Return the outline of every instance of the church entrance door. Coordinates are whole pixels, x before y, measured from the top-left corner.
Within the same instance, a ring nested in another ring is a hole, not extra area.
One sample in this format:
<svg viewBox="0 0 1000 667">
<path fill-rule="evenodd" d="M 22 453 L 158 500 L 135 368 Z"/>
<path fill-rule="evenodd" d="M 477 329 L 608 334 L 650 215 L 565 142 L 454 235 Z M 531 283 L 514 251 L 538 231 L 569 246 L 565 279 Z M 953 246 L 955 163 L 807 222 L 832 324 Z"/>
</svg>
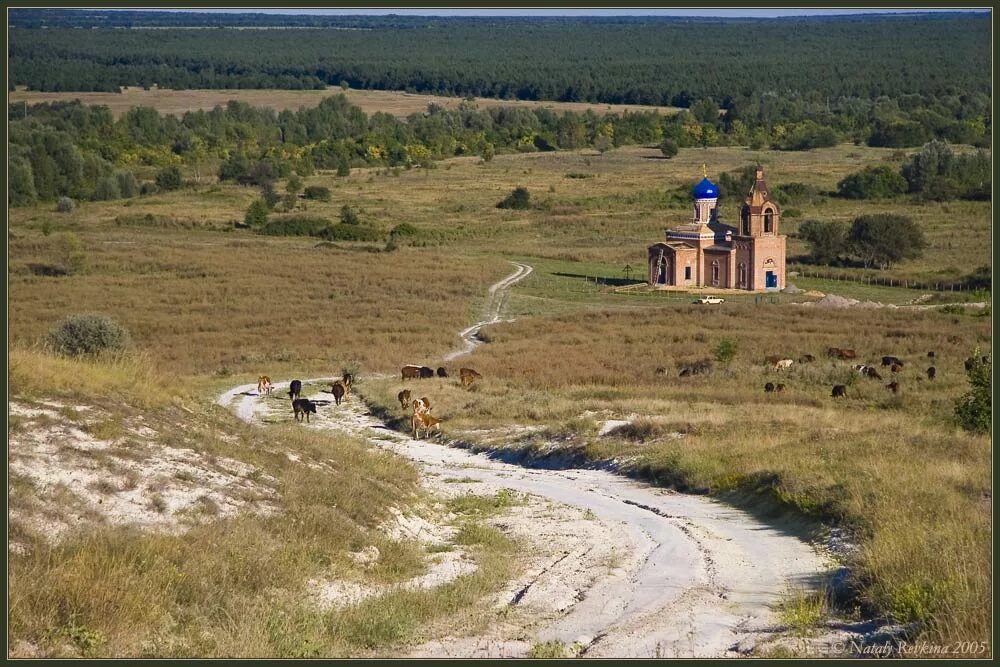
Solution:
<svg viewBox="0 0 1000 667">
<path fill-rule="evenodd" d="M 778 287 L 778 282 L 776 273 L 772 271 L 767 271 L 765 275 L 765 287 L 769 289 Z"/>
<path fill-rule="evenodd" d="M 657 283 L 661 285 L 667 285 L 668 267 L 668 262 L 665 257 L 660 259 L 658 270 L 657 279 Z"/>
</svg>

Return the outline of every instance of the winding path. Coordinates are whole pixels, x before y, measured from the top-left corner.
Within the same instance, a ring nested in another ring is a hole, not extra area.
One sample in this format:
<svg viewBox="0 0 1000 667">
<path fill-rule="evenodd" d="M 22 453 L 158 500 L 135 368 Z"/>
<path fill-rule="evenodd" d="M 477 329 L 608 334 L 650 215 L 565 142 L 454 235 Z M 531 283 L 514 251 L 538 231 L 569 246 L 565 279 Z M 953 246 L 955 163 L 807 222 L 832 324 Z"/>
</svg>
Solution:
<svg viewBox="0 0 1000 667">
<path fill-rule="evenodd" d="M 740 655 L 757 641 L 772 634 L 778 622 L 773 606 L 791 591 L 815 588 L 829 565 L 809 544 L 778 526 L 764 524 L 743 511 L 705 497 L 675 493 L 600 470 L 543 470 L 517 466 L 465 450 L 417 440 L 390 430 L 367 411 L 361 402 L 353 399 L 338 407 L 325 408 L 309 427 L 351 433 L 418 463 L 425 474 L 457 476 L 493 483 L 588 511 L 601 523 L 609 539 L 619 540 L 625 563 L 592 582 L 560 616 L 534 632 L 537 641 L 556 640 L 580 646 L 580 654 L 587 657 L 717 657 Z M 498 321 L 509 287 L 530 273 L 531 267 L 518 264 L 518 271 L 491 287 L 487 319 L 461 332 L 465 347 L 448 357 L 455 358 L 475 347 L 474 336 L 484 324 Z M 255 395 L 256 385 L 243 385 L 223 393 L 216 402 L 235 410 L 241 419 L 252 422 L 257 414 L 267 414 L 272 407 Z M 477 643 L 437 647 L 439 656 L 496 657 Z M 561 554 L 553 554 L 552 576 L 559 577 Z M 288 386 L 288 382 L 276 383 L 277 392 Z M 304 380 L 305 385 L 329 379 Z M 534 580 L 524 581 L 522 593 Z"/>
</svg>

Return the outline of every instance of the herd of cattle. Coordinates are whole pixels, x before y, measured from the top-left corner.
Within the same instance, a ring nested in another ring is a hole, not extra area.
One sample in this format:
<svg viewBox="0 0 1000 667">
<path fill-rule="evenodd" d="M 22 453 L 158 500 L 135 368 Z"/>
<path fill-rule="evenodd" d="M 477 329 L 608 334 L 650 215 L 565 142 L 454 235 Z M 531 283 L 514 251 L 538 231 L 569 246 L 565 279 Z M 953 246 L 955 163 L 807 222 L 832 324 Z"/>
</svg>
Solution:
<svg viewBox="0 0 1000 667">
<path fill-rule="evenodd" d="M 827 357 L 842 360 L 853 360 L 857 358 L 857 353 L 852 349 L 830 347 L 827 351 Z M 870 379 L 881 380 L 884 379 L 875 366 L 864 364 L 855 364 L 852 369 L 862 376 Z M 881 367 L 888 367 L 894 375 L 902 371 L 905 363 L 896 356 L 882 356 L 881 361 Z M 783 370 L 791 367 L 796 360 L 775 356 L 765 357 L 765 362 L 776 370 Z M 831 394 L 832 398 L 847 397 L 847 385 L 834 385 Z M 769 382 L 764 385 L 764 392 L 785 391 L 784 384 L 775 385 Z M 894 379 L 884 386 L 892 393 L 898 393 L 900 386 L 898 381 Z M 798 359 L 799 363 L 810 363 L 815 361 L 815 356 L 806 354 Z M 936 376 L 936 368 L 932 365 L 926 371 L 927 378 L 933 381 Z M 928 359 L 933 359 L 937 356 L 933 350 L 927 353 Z"/>
<path fill-rule="evenodd" d="M 679 365 L 679 378 L 709 373 L 713 367 L 710 359 L 703 359 L 698 361 Z M 778 356 L 769 356 L 764 359 L 766 365 L 778 371 L 786 370 L 796 363 L 795 359 Z M 881 368 L 889 368 L 894 377 L 904 369 L 904 363 L 900 358 L 886 355 L 881 358 Z M 883 377 L 875 366 L 866 364 L 855 364 L 852 369 L 866 378 L 882 381 Z M 842 360 L 854 360 L 858 357 L 856 351 L 851 349 L 831 347 L 827 351 L 827 357 Z M 937 369 L 933 364 L 937 354 L 933 350 L 926 354 L 932 365 L 925 370 L 926 377 L 933 382 L 937 376 Z M 786 384 L 768 382 L 764 386 L 765 393 L 786 392 Z M 834 385 L 831 394 L 832 398 L 847 397 L 847 385 Z M 978 361 L 984 364 L 989 363 L 989 356 L 984 356 L 979 360 L 971 357 L 964 362 L 967 372 Z M 885 385 L 886 389 L 894 394 L 900 391 L 900 382 L 894 379 Z M 806 364 L 815 362 L 817 358 L 810 354 L 805 354 L 797 359 L 798 364 Z M 660 367 L 656 369 L 656 375 L 664 375 L 667 369 Z"/>
<path fill-rule="evenodd" d="M 440 420 L 431 415 L 431 403 L 428 397 L 413 399 L 410 389 L 404 389 L 396 396 L 403 409 L 412 408 L 411 419 L 411 428 L 415 437 L 419 437 L 419 431 L 423 430 L 425 434 L 435 431 L 440 432 Z M 317 414 L 317 406 L 328 402 L 314 401 L 301 397 L 302 381 L 297 379 L 290 382 L 288 394 L 292 404 L 293 414 L 296 421 L 310 423 L 309 414 Z M 340 380 L 333 381 L 330 392 L 334 397 L 335 404 L 339 406 L 344 398 L 349 395 L 354 379 L 353 374 L 345 372 Z M 401 367 L 402 380 L 434 378 L 435 372 L 431 367 L 412 365 Z M 483 376 L 473 369 L 464 367 L 459 370 L 460 381 L 463 387 L 467 388 Z M 269 376 L 261 375 L 258 379 L 258 395 L 267 396 L 271 394 L 273 385 Z M 445 367 L 439 367 L 436 372 L 436 377 L 445 378 L 450 377 Z"/>
</svg>

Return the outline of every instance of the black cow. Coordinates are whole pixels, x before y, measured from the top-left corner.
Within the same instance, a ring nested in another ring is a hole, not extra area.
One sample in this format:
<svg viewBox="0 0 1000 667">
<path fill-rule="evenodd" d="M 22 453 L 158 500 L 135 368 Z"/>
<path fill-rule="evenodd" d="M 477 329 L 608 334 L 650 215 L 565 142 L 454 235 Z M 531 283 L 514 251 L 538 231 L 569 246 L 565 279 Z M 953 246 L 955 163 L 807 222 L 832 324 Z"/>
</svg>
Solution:
<svg viewBox="0 0 1000 667">
<path fill-rule="evenodd" d="M 293 402 L 300 397 L 302 384 L 301 380 L 293 380 L 290 384 L 289 393 L 290 398 Z"/>
<path fill-rule="evenodd" d="M 421 379 L 432 378 L 434 377 L 434 370 L 428 367 L 424 366 L 419 368 L 419 374 Z"/>
<path fill-rule="evenodd" d="M 810 354 L 805 354 L 807 355 L 803 355 L 799 360 L 799 363 L 811 363 L 815 361 L 815 357 L 814 356 Z"/>
<path fill-rule="evenodd" d="M 882 359 L 881 364 L 883 367 L 888 366 L 897 365 L 901 367 L 903 366 L 903 362 L 896 357 L 892 356 L 883 356 Z"/>
<path fill-rule="evenodd" d="M 927 357 L 930 358 L 935 358 L 936 354 L 934 351 L 930 351 L 927 353 Z"/>
<path fill-rule="evenodd" d="M 437 370 L 437 376 L 443 378 L 444 378 L 448 377 L 448 373 L 444 367 L 439 367 Z"/>
<path fill-rule="evenodd" d="M 769 382 L 764 385 L 764 390 L 766 393 L 770 393 L 775 391 L 775 386 L 773 383 Z"/>
<path fill-rule="evenodd" d="M 929 380 L 934 380 L 936 376 L 936 369 L 933 365 L 927 369 L 927 376 Z"/>
<path fill-rule="evenodd" d="M 300 421 L 303 414 L 306 422 L 309 423 L 309 413 L 317 414 L 316 404 L 307 399 L 297 398 L 292 401 L 294 415 L 297 422 Z"/>
<path fill-rule="evenodd" d="M 836 398 L 837 397 L 846 397 L 846 385 L 835 385 L 832 390 L 832 397 Z"/>
<path fill-rule="evenodd" d="M 876 379 L 881 380 L 882 378 L 874 367 L 870 366 L 865 366 L 864 372 L 866 376 L 872 379 Z"/>
</svg>

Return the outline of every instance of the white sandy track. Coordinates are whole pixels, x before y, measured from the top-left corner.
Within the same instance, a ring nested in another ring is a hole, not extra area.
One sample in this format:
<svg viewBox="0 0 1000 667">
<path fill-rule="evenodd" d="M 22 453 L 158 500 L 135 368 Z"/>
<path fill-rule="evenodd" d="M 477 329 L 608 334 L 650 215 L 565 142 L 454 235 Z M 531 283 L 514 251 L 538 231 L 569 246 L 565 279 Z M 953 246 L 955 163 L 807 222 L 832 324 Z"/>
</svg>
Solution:
<svg viewBox="0 0 1000 667">
<path fill-rule="evenodd" d="M 533 631 L 535 641 L 560 640 L 568 646 L 578 642 L 585 657 L 728 657 L 768 637 L 778 623 L 773 606 L 791 591 L 815 589 L 829 564 L 806 542 L 780 528 L 762 523 L 747 513 L 708 498 L 671 492 L 600 470 L 541 470 L 505 463 L 481 454 L 414 439 L 391 431 L 353 397 L 344 404 L 323 406 L 310 427 L 352 433 L 417 463 L 424 474 L 469 478 L 535 495 L 592 513 L 624 554 L 620 564 L 577 591 L 571 605 Z M 241 419 L 252 422 L 255 412 L 270 412 L 277 401 L 255 397 L 256 384 L 233 388 L 218 398 L 219 405 L 232 406 Z M 439 642 L 421 657 L 498 657 L 491 644 L 456 637 L 452 645 Z M 518 272 L 491 288 L 491 318 L 498 319 L 502 294 L 517 277 L 523 277 L 531 268 L 521 266 Z M 536 573 L 517 583 L 525 590 L 536 584 L 541 576 Z M 510 646 L 520 645 L 519 654 L 524 655 L 524 642 L 507 643 L 498 650 L 510 656 Z M 560 554 L 551 554 L 553 576 L 559 577 Z M 273 388 L 279 393 L 289 382 L 279 382 Z M 325 380 L 303 380 L 304 385 Z"/>
</svg>

